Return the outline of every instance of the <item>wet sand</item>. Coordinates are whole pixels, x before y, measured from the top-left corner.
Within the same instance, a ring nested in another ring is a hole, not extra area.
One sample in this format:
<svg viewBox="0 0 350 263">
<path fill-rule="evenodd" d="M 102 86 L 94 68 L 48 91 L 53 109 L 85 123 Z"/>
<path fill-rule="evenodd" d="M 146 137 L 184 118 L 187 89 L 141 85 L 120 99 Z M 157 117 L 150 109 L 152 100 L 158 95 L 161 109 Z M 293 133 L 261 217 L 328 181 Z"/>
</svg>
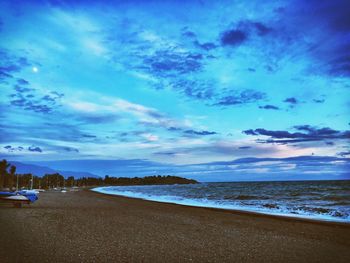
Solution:
<svg viewBox="0 0 350 263">
<path fill-rule="evenodd" d="M 85 190 L 84 191 L 63 193 L 57 192 L 49 192 L 41 193 L 39 199 L 35 204 L 18 209 L 0 203 L 0 262 L 166 262 L 350 262 L 350 224 L 315 222 L 215 209 L 190 207 L 121 197 L 109 196 Z"/>
</svg>

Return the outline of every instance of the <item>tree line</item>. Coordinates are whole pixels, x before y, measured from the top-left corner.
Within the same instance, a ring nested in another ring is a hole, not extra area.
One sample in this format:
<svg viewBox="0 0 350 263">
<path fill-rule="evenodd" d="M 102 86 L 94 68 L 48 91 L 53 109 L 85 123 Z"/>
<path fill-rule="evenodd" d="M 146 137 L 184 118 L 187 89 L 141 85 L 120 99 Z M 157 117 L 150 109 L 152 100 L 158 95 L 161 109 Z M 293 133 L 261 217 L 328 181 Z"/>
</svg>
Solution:
<svg viewBox="0 0 350 263">
<path fill-rule="evenodd" d="M 34 175 L 30 173 L 20 174 L 16 174 L 16 167 L 5 160 L 0 161 L 0 189 L 16 190 L 16 188 L 21 189 L 46 189 L 68 187 L 75 187 L 101 186 L 110 185 L 149 185 L 172 184 L 192 184 L 197 183 L 197 181 L 176 176 L 169 176 L 171 175 L 163 176 L 159 175 L 155 176 L 137 177 L 132 178 L 122 177 L 111 177 L 107 175 L 103 178 L 88 177 L 76 178 L 70 176 L 66 178 L 62 175 L 58 173 L 46 174 L 42 177 Z"/>
</svg>

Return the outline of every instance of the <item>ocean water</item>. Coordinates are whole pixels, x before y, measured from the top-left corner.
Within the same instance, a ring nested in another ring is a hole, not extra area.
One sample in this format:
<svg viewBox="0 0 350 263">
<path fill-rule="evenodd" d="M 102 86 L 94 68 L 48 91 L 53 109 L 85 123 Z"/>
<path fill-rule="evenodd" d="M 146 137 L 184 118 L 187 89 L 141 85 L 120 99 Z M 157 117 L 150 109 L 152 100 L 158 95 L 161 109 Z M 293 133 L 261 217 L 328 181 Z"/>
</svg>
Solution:
<svg viewBox="0 0 350 263">
<path fill-rule="evenodd" d="M 236 182 L 214 183 L 204 183 L 189 185 L 169 185 L 135 186 L 114 186 L 93 188 L 94 191 L 106 194 L 118 195 L 155 201 L 173 203 L 185 205 L 249 211 L 268 214 L 299 217 L 312 219 L 323 220 L 338 221 L 350 223 L 350 181 L 301 181 L 297 182 Z"/>
</svg>

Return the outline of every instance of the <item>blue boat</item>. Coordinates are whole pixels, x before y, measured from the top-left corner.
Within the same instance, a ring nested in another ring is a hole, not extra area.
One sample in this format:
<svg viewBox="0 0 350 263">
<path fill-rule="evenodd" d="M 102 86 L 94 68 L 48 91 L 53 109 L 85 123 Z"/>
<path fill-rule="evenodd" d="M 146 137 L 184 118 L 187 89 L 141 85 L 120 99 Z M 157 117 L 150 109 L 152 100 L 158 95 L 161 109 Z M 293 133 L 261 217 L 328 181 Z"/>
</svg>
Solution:
<svg viewBox="0 0 350 263">
<path fill-rule="evenodd" d="M 29 204 L 34 203 L 37 199 L 38 201 L 38 197 L 36 193 L 31 191 L 18 191 L 14 192 L 2 191 L 4 192 L 0 192 L 0 201 L 10 202 L 14 204 L 15 207 L 21 207 L 23 203 L 24 204 Z"/>
</svg>

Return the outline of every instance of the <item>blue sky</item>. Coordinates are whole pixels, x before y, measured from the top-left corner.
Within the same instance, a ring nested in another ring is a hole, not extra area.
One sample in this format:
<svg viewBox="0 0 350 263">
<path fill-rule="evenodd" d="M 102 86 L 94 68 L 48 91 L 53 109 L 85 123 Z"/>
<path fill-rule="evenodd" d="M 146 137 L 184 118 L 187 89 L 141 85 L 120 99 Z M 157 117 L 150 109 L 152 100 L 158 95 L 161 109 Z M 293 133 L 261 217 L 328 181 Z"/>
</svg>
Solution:
<svg viewBox="0 0 350 263">
<path fill-rule="evenodd" d="M 271 178 L 267 175 L 277 171 L 303 179 L 314 173 L 316 178 L 345 178 L 349 167 L 350 109 L 350 5 L 348 1 L 112 1 L 106 3 L 79 1 L 0 1 L 0 135 L 0 155 L 10 160 L 55 165 L 57 160 L 69 160 L 77 165 L 71 168 L 83 170 L 80 163 L 89 160 L 100 162 L 115 160 L 116 169 L 128 162 L 133 169 L 121 172 L 129 176 L 139 171 L 139 167 L 146 167 L 146 173 L 160 172 L 159 164 L 165 174 L 167 170 L 205 180 L 235 180 L 244 174 L 245 178 Z M 225 163 L 225 171 L 214 164 L 209 175 L 195 165 L 228 162 L 248 157 L 276 158 L 265 167 L 240 166 Z M 312 169 L 299 165 L 302 160 L 295 159 L 291 165 L 289 157 L 306 156 L 312 163 Z M 117 173 L 114 169 L 99 169 L 96 174 Z M 327 163 L 327 174 L 318 167 Z M 328 156 L 328 159 L 319 159 L 315 156 Z"/>
</svg>

